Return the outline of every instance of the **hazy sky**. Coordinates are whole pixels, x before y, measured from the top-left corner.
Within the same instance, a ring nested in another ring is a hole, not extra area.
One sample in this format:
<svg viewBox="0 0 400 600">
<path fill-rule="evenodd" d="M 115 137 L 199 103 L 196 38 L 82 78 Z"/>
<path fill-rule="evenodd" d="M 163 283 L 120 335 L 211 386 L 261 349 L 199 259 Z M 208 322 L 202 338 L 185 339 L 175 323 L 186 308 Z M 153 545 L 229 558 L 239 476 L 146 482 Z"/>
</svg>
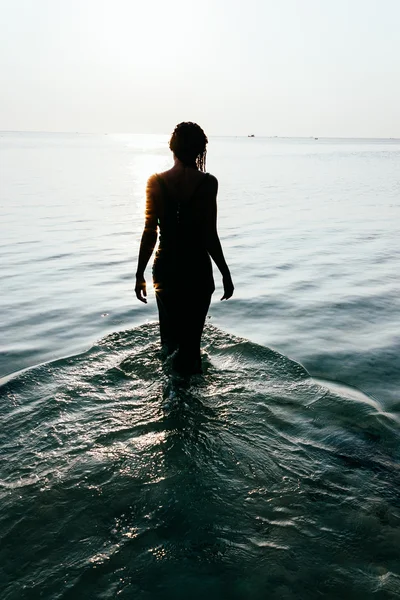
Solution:
<svg viewBox="0 0 400 600">
<path fill-rule="evenodd" d="M 197 120 L 210 135 L 238 135 L 252 133 L 258 135 L 400 137 L 400 0 L 177 0 L 0 0 L 0 130 L 169 133 L 178 121 Z"/>
</svg>

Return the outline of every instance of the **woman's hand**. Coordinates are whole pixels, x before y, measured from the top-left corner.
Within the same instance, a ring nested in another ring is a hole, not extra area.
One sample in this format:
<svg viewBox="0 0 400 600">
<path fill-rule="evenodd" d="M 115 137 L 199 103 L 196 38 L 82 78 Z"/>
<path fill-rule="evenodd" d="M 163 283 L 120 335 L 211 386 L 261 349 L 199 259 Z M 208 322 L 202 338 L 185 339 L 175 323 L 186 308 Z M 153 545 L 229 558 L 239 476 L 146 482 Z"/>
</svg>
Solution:
<svg viewBox="0 0 400 600">
<path fill-rule="evenodd" d="M 135 291 L 137 299 L 144 303 L 148 303 L 146 298 L 147 294 L 146 287 L 146 282 L 144 278 L 144 276 L 138 276 L 137 274 L 136 279 Z"/>
<path fill-rule="evenodd" d="M 233 295 L 234 287 L 231 276 L 230 274 L 223 276 L 223 280 L 224 294 L 221 300 L 228 299 Z"/>
</svg>

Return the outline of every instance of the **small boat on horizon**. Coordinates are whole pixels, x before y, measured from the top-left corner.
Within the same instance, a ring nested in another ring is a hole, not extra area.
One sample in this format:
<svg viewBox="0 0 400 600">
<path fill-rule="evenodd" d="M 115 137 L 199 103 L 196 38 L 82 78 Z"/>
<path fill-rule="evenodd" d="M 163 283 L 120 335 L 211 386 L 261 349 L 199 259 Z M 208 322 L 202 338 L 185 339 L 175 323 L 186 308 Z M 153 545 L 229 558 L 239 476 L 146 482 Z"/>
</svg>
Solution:
<svg viewBox="0 0 400 600">
<path fill-rule="evenodd" d="M 246 137 L 253 138 L 256 136 L 254 134 L 250 134 Z"/>
</svg>

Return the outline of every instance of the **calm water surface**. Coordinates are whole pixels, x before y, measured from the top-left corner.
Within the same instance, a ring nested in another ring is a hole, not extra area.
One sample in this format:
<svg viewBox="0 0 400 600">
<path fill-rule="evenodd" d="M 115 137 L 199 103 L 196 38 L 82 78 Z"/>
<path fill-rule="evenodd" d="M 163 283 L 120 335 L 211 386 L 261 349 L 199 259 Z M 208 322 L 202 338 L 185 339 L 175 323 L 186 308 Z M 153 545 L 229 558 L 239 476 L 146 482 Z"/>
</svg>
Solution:
<svg viewBox="0 0 400 600">
<path fill-rule="evenodd" d="M 399 466 L 400 294 L 400 141 L 242 138 L 210 138 L 208 169 L 219 178 L 219 230 L 236 288 L 232 301 L 220 303 L 222 288 L 219 276 L 204 338 L 205 375 L 188 382 L 177 382 L 158 356 L 155 298 L 151 288 L 147 307 L 134 298 L 134 275 L 143 219 L 146 177 L 171 165 L 166 136 L 4 133 L 0 134 L 1 275 L 0 374 L 3 467 L 1 474 L 0 553 L 2 598 L 204 598 L 318 598 L 400 598 L 400 470 Z"/>
</svg>

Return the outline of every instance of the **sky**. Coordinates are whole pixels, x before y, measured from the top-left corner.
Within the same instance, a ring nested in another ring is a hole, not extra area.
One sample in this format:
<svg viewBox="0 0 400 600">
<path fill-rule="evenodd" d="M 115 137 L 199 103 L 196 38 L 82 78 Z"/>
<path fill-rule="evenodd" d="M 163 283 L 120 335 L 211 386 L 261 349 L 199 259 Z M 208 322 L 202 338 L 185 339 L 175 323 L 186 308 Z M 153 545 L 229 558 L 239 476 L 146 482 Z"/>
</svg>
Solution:
<svg viewBox="0 0 400 600">
<path fill-rule="evenodd" d="M 0 0 L 0 131 L 69 131 L 111 133 L 170 133 L 178 121 L 190 120 L 198 122 L 209 135 L 245 135 L 357 137 L 400 137 L 400 0 L 198 0 L 15 0 Z"/>
</svg>

